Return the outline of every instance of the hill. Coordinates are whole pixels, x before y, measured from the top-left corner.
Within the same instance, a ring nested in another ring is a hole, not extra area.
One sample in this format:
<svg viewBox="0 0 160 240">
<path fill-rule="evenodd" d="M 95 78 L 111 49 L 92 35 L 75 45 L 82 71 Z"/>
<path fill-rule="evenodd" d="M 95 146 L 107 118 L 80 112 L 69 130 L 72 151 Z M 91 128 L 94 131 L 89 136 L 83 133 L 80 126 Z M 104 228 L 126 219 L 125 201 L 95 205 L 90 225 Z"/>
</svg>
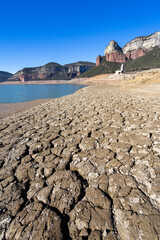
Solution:
<svg viewBox="0 0 160 240">
<path fill-rule="evenodd" d="M 61 65 L 57 63 L 52 62 L 42 66 L 37 67 L 25 68 L 22 69 L 12 76 L 9 80 L 15 81 L 20 81 L 22 82 L 36 80 L 68 80 L 76 76 L 78 76 L 88 70 L 94 66 L 95 66 L 95 64 L 90 62 L 85 62 L 81 61 L 81 62 L 72 63 L 64 65 Z"/>
<path fill-rule="evenodd" d="M 12 76 L 14 74 L 8 73 L 10 72 L 0 71 L 0 82 L 2 82 L 6 80 Z"/>
<path fill-rule="evenodd" d="M 152 51 L 145 53 L 147 54 L 143 56 L 138 58 L 135 60 L 130 60 L 125 63 L 125 71 L 133 71 L 146 70 L 151 69 L 160 68 L 160 48 L 158 47 L 154 47 Z"/>
<path fill-rule="evenodd" d="M 129 60 L 125 63 L 124 64 L 124 68 L 125 72 L 138 71 L 150 69 L 160 68 L 160 48 L 156 46 L 151 51 L 147 52 L 144 56 L 137 58 L 134 60 Z M 113 73 L 117 70 L 120 69 L 121 63 L 115 62 L 106 61 L 106 59 L 107 58 L 103 57 L 101 63 L 96 67 L 94 67 L 91 69 L 82 74 L 80 77 L 90 77 L 102 74 Z"/>
</svg>

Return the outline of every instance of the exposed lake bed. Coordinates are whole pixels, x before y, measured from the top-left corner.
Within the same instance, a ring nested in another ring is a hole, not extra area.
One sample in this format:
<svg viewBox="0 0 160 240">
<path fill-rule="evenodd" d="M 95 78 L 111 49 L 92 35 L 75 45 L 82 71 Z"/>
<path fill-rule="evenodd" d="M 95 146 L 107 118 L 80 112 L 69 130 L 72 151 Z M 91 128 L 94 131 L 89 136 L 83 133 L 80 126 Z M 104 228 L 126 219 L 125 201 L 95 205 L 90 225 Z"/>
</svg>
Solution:
<svg viewBox="0 0 160 240">
<path fill-rule="evenodd" d="M 33 239 L 39 239 L 43 236 L 53 236 L 57 239 L 113 239 L 126 239 L 126 235 L 130 239 L 138 239 L 141 234 L 145 240 L 156 239 L 160 236 L 160 217 L 159 186 L 160 182 L 159 175 L 160 167 L 159 149 L 160 141 L 159 136 L 160 108 L 159 93 L 150 92 L 146 91 L 146 87 L 134 88 L 123 88 L 119 86 L 109 86 L 102 84 L 81 89 L 74 94 L 54 99 L 25 111 L 0 120 L 0 150 L 1 156 L 0 163 L 2 167 L 0 173 L 2 190 L 1 199 L 1 208 L 5 210 L 1 213 L 2 233 L 6 239 L 14 239 L 18 236 L 25 240 L 28 235 Z M 48 221 L 53 224 L 48 225 Z"/>
</svg>

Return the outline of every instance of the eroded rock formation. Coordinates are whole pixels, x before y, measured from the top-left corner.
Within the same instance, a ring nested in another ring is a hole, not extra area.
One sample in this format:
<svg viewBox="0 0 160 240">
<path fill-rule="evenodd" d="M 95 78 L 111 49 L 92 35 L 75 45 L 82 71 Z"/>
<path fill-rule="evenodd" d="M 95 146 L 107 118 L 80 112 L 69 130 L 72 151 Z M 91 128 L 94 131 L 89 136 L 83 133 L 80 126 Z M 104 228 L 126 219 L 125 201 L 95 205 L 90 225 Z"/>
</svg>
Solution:
<svg viewBox="0 0 160 240">
<path fill-rule="evenodd" d="M 117 88 L 110 88 L 104 85 L 84 89 L 73 95 L 50 101 L 32 109 L 8 118 L 0 120 L 0 238 L 6 240 L 29 240 L 52 239 L 59 240 L 63 239 L 90 240 L 125 240 L 129 239 L 140 240 L 160 239 L 160 204 L 159 191 L 160 179 L 159 175 L 160 169 L 160 139 L 159 135 L 160 111 L 160 105 L 159 96 L 143 94 L 135 91 Z"/>
<path fill-rule="evenodd" d="M 147 50 L 142 48 L 139 48 L 139 49 L 131 51 L 128 51 L 125 56 L 126 56 L 126 59 L 130 59 L 134 60 L 139 57 L 144 56 L 146 54 Z"/>
<path fill-rule="evenodd" d="M 92 67 L 96 65 L 95 64 L 90 62 L 75 62 L 77 63 L 68 64 L 63 66 L 59 64 L 55 63 L 49 63 L 43 66 L 39 67 L 29 68 L 25 68 L 19 71 L 11 77 L 8 79 L 11 81 L 19 81 L 23 82 L 35 80 L 53 79 L 58 80 L 69 79 L 73 77 L 78 76 L 84 72 L 88 70 Z"/>
<path fill-rule="evenodd" d="M 124 53 L 125 54 L 130 51 L 138 50 L 139 49 L 143 49 L 150 50 L 154 48 L 152 47 L 159 46 L 160 46 L 160 31 L 158 32 L 157 32 L 148 36 L 140 37 L 138 37 L 127 43 L 122 49 Z"/>
<path fill-rule="evenodd" d="M 96 59 L 96 66 L 100 65 L 100 64 L 102 60 L 102 56 L 98 55 Z"/>
<path fill-rule="evenodd" d="M 126 57 L 122 51 L 122 50 L 116 42 L 112 40 L 108 45 L 105 50 L 105 56 L 107 61 L 114 62 L 126 62 Z"/>
<path fill-rule="evenodd" d="M 153 34 L 148 36 L 142 37 L 138 37 L 129 42 L 122 48 L 120 48 L 118 44 L 114 41 L 112 40 L 108 45 L 106 48 L 104 53 L 106 58 L 106 61 L 115 62 L 125 62 L 129 59 L 135 60 L 137 58 L 145 55 L 148 51 L 152 50 L 155 46 L 159 46 L 160 48 L 160 32 L 157 32 Z M 98 60 L 96 66 L 98 66 L 101 62 L 101 58 L 97 58 Z"/>
</svg>

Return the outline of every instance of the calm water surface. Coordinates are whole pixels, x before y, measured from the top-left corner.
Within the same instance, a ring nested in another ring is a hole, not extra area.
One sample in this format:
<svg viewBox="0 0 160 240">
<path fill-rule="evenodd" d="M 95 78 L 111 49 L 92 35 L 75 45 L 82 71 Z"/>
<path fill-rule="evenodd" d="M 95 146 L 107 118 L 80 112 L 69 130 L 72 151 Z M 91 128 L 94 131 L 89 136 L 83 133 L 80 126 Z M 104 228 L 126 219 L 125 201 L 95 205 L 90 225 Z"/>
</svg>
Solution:
<svg viewBox="0 0 160 240">
<path fill-rule="evenodd" d="M 82 85 L 62 84 L 44 84 L 42 85 L 0 85 L 0 103 L 11 103 L 24 102 L 33 100 L 38 99 L 44 99 L 61 97 L 67 95 L 71 94 L 82 88 L 86 87 Z"/>
</svg>

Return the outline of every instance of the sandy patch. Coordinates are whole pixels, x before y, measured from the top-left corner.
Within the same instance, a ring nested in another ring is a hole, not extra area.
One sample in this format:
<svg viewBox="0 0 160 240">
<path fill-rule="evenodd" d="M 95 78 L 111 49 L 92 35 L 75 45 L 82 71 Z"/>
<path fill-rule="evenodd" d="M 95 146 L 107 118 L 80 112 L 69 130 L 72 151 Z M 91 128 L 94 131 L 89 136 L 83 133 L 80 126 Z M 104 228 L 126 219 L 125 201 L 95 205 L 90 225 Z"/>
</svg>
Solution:
<svg viewBox="0 0 160 240">
<path fill-rule="evenodd" d="M 37 100 L 25 102 L 19 103 L 0 103 L 0 118 L 2 118 L 10 116 L 16 113 L 21 112 L 28 109 L 35 107 L 41 104 L 49 101 L 51 99 L 37 99 Z"/>
</svg>

